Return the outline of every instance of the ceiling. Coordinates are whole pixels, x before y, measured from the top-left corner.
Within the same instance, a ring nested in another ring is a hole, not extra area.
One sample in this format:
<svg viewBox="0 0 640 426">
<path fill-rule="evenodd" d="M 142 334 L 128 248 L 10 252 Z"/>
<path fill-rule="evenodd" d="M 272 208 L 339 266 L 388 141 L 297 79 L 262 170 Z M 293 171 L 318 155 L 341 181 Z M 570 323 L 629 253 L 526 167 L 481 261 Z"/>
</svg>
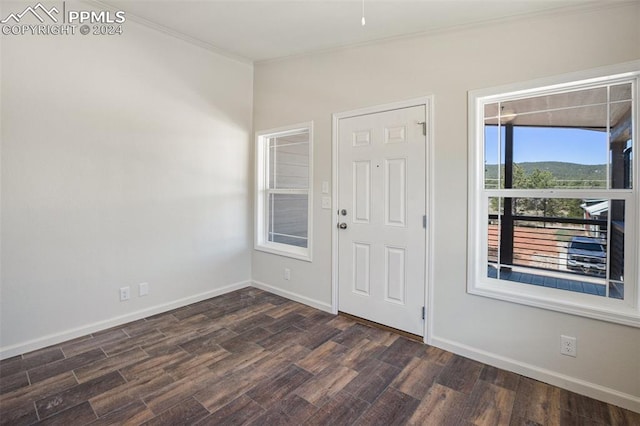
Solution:
<svg viewBox="0 0 640 426">
<path fill-rule="evenodd" d="M 174 1 L 152 0 L 101 0 L 94 3 L 125 11 L 128 19 L 142 22 L 209 48 L 249 62 L 262 61 L 415 34 L 441 31 L 455 28 L 541 13 L 555 13 L 562 9 L 577 8 L 612 2 L 601 0 L 364 0 L 365 26 L 361 26 L 363 0 L 232 0 Z"/>
</svg>

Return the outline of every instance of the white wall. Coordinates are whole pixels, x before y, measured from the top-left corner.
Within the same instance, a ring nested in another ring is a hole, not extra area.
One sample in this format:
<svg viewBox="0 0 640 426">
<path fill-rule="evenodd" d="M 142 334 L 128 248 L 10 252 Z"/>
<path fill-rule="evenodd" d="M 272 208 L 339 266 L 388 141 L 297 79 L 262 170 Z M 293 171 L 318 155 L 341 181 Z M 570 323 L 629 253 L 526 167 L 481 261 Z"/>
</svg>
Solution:
<svg viewBox="0 0 640 426">
<path fill-rule="evenodd" d="M 314 192 L 320 195 L 321 181 L 331 181 L 331 114 L 354 109 L 433 94 L 435 122 L 434 218 L 431 223 L 434 228 L 432 342 L 441 347 L 640 411 L 640 329 L 627 327 L 466 294 L 467 161 L 467 91 L 640 59 L 640 3 L 618 6 L 602 3 L 602 9 L 540 17 L 411 38 L 257 64 L 254 82 L 254 129 L 259 130 L 310 120 L 315 122 Z M 310 299 L 318 306 L 329 306 L 331 302 L 331 250 L 332 210 L 322 210 L 319 195 L 314 201 L 314 263 L 301 262 L 260 252 L 253 251 L 253 279 L 258 282 L 303 299 Z M 559 334 L 566 334 L 578 337 L 579 355 L 576 359 L 559 355 Z M 283 281 L 282 269 L 291 268 L 291 281 Z"/>
<path fill-rule="evenodd" d="M 2 159 L 1 164 L 1 311 L 0 356 L 5 357 L 203 298 L 251 282 L 251 132 L 253 67 L 210 52 L 128 20 L 122 36 L 1 36 Z M 132 300 L 119 302 L 118 288 L 131 285 Z M 151 294 L 138 298 L 136 285 L 148 281 Z M 67 8 L 88 9 L 88 4 L 67 2 Z"/>
</svg>

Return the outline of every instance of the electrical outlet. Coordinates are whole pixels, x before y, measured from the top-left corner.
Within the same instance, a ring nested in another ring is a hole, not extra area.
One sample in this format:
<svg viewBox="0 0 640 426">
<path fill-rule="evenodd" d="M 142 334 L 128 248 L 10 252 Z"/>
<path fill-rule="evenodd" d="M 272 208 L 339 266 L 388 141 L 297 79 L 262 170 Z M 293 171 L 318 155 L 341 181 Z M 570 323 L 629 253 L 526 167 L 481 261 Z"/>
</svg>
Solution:
<svg viewBox="0 0 640 426">
<path fill-rule="evenodd" d="M 125 301 L 130 299 L 130 287 L 126 286 L 128 287 L 124 287 L 120 288 L 120 301 Z"/>
<path fill-rule="evenodd" d="M 569 336 L 561 335 L 561 344 L 560 353 L 567 356 L 576 357 L 577 355 L 577 341 L 575 337 Z"/>
<path fill-rule="evenodd" d="M 140 283 L 139 286 L 139 296 L 145 296 L 149 294 L 149 284 L 145 282 L 146 283 Z"/>
<path fill-rule="evenodd" d="M 289 268 L 285 268 L 284 270 L 284 274 L 283 275 L 285 280 L 290 280 L 291 276 L 291 272 Z"/>
</svg>

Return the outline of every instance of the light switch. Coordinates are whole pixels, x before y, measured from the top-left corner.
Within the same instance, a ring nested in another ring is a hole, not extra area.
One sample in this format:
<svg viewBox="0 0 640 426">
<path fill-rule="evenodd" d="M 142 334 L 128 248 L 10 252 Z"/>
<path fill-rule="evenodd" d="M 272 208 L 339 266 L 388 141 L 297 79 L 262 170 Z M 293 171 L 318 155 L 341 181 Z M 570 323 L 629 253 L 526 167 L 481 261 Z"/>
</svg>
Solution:
<svg viewBox="0 0 640 426">
<path fill-rule="evenodd" d="M 323 181 L 322 184 L 322 193 L 324 194 L 328 194 L 329 192 L 329 182 L 327 181 Z M 323 207 L 324 209 L 324 205 L 323 203 Z"/>
</svg>

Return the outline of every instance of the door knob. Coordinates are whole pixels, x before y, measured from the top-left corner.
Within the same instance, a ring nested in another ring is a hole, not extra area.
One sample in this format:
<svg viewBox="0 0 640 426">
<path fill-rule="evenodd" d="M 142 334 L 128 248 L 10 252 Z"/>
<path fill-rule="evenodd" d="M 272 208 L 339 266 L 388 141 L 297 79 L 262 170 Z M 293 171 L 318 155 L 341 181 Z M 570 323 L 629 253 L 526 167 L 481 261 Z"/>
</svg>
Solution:
<svg viewBox="0 0 640 426">
<path fill-rule="evenodd" d="M 347 228 L 347 224 L 343 222 L 343 223 L 338 224 L 338 227 L 341 229 L 345 229 Z"/>
</svg>

